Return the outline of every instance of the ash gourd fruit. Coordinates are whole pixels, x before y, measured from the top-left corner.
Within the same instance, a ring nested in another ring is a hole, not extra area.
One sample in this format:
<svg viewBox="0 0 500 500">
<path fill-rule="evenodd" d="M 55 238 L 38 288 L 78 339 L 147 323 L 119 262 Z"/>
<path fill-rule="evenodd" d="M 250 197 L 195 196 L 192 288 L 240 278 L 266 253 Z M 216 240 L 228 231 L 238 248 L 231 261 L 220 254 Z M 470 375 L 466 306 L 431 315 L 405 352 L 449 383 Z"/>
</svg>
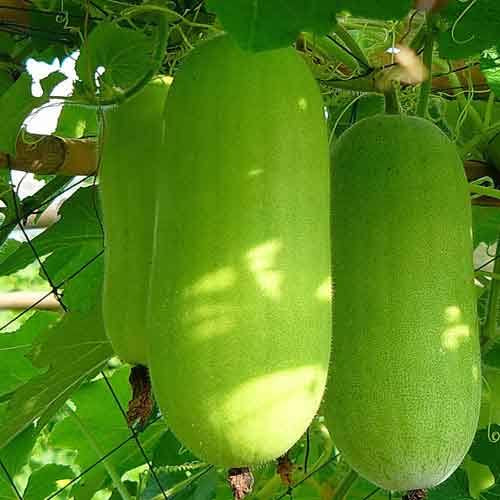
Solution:
<svg viewBox="0 0 500 500">
<path fill-rule="evenodd" d="M 317 411 L 325 387 L 331 338 L 329 211 L 329 163 L 327 137 L 322 101 L 316 82 L 301 57 L 291 48 L 256 53 L 244 52 L 226 35 L 200 44 L 182 63 L 167 99 L 165 164 L 156 183 L 156 244 L 153 255 L 151 300 L 149 306 L 150 372 L 157 401 L 175 435 L 200 458 L 213 464 L 235 468 L 266 462 L 283 454 L 302 436 Z"/>
<path fill-rule="evenodd" d="M 105 111 L 104 134 L 99 179 L 105 234 L 105 268 L 103 294 L 103 313 L 106 332 L 116 353 L 123 361 L 133 364 L 147 365 L 147 355 L 145 329 L 146 304 L 148 293 L 149 267 L 151 262 L 154 222 L 154 205 L 151 186 L 154 181 L 152 174 L 159 168 L 164 168 L 164 105 L 171 81 L 170 77 L 159 77 L 154 79 L 138 94 L 122 104 Z"/>
<path fill-rule="evenodd" d="M 365 478 L 388 490 L 414 490 L 432 487 L 444 481 L 460 464 L 472 442 L 479 417 L 481 378 L 473 272 L 470 199 L 462 165 L 455 147 L 437 127 L 422 118 L 381 115 L 360 121 L 345 133 L 335 145 L 332 156 L 332 225 L 334 238 L 333 269 L 335 287 L 333 357 L 325 404 L 325 414 L 336 445 L 347 462 Z"/>
</svg>

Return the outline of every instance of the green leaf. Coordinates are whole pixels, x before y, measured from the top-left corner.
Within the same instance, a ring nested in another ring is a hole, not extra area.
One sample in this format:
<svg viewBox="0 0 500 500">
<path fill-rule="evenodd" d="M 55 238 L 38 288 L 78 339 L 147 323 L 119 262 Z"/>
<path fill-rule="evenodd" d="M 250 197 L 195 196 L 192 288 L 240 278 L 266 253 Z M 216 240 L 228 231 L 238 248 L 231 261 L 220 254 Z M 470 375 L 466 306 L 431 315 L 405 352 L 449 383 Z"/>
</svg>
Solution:
<svg viewBox="0 0 500 500">
<path fill-rule="evenodd" d="M 100 308 L 96 308 L 92 313 L 85 314 L 77 313 L 68 313 L 54 326 L 41 334 L 33 344 L 31 358 L 34 365 L 39 368 L 48 367 L 47 372 L 33 378 L 18 389 L 10 400 L 6 419 L 0 429 L 0 449 L 7 444 L 35 420 L 41 417 L 40 426 L 69 398 L 80 385 L 101 370 L 113 353 L 109 341 L 105 335 Z"/>
<path fill-rule="evenodd" d="M 187 449 L 180 443 L 171 431 L 169 431 L 162 436 L 161 440 L 156 448 L 153 459 L 153 463 L 157 466 L 167 465 L 172 466 L 176 466 L 197 461 L 197 458 Z"/>
<path fill-rule="evenodd" d="M 483 363 L 491 367 L 495 367 L 495 368 L 500 370 L 500 343 L 498 343 L 484 356 L 483 361 Z"/>
<path fill-rule="evenodd" d="M 500 370 L 484 367 L 482 375 L 485 382 L 483 386 L 480 418 L 478 428 L 487 428 L 489 425 L 494 424 L 500 425 Z"/>
<path fill-rule="evenodd" d="M 97 135 L 97 115 L 95 110 L 89 107 L 74 105 L 76 104 L 67 103 L 63 105 L 62 110 L 59 116 L 56 131 L 55 129 L 54 135 L 67 138 L 81 138 L 85 136 L 93 136 Z"/>
<path fill-rule="evenodd" d="M 56 425 L 50 437 L 50 444 L 55 448 L 69 449 L 78 451 L 76 462 L 82 470 L 92 465 L 131 436 L 131 431 L 105 380 L 100 379 L 82 387 L 71 399 L 77 410 L 71 413 L 62 421 Z M 134 440 L 130 441 L 112 453 L 106 461 L 107 465 L 114 468 L 120 477 L 127 471 L 143 464 L 145 460 L 141 451 Z M 90 471 L 85 477 L 84 485 L 73 487 L 72 494 L 79 500 L 87 498 L 88 492 L 98 490 L 107 485 L 108 476 L 104 465 L 99 465 Z M 126 408 L 131 392 L 128 380 L 129 372 L 128 367 L 122 367 L 109 379 L 113 389 L 123 408 Z M 158 421 L 149 426 L 139 437 L 147 455 L 151 452 L 167 429 L 164 422 Z"/>
<path fill-rule="evenodd" d="M 148 69 L 148 62 L 151 61 L 156 42 L 154 36 L 148 36 L 145 32 L 124 28 L 110 22 L 101 22 L 90 34 L 86 43 L 82 48 L 76 67 L 77 73 L 87 89 L 95 89 L 95 74 L 98 68 L 103 68 L 104 72 L 99 78 L 99 97 L 111 97 L 129 88 L 144 76 Z"/>
<path fill-rule="evenodd" d="M 79 254 L 73 256 L 74 259 L 85 263 L 90 263 L 65 285 L 62 298 L 65 305 L 71 311 L 86 313 L 90 311 L 96 306 L 100 307 L 102 294 L 102 286 L 104 275 L 103 255 L 101 254 L 98 258 L 91 260 L 95 257 L 93 248 L 83 247 Z"/>
<path fill-rule="evenodd" d="M 469 454 L 474 461 L 488 466 L 495 477 L 496 478 L 500 478 L 500 445 L 493 437 L 500 435 L 500 425 L 492 425 L 491 428 L 480 430 L 476 433 L 476 437 L 470 450 Z"/>
<path fill-rule="evenodd" d="M 32 377 L 40 373 L 25 356 L 31 349 L 33 340 L 42 330 L 46 330 L 59 316 L 55 313 L 38 311 L 32 316 L 15 332 L 4 333 L 0 335 L 0 354 L 2 361 L 0 364 L 0 395 L 6 394 L 15 390 Z"/>
<path fill-rule="evenodd" d="M 23 495 L 23 500 L 39 500 L 44 499 L 59 490 L 61 486 L 58 485 L 58 481 L 71 479 L 74 477 L 74 473 L 70 467 L 64 465 L 54 464 L 48 464 L 33 472 L 31 475 Z"/>
<path fill-rule="evenodd" d="M 226 30 L 232 34 L 242 48 L 253 50 L 264 50 L 288 46 L 293 43 L 301 31 L 309 31 L 319 34 L 326 34 L 331 29 L 335 22 L 335 5 L 333 1 L 317 0 L 209 0 L 207 4 L 217 15 Z"/>
<path fill-rule="evenodd" d="M 469 493 L 467 475 L 462 469 L 458 469 L 452 476 L 443 483 L 428 492 L 428 500 L 467 500 L 471 499 Z"/>
<path fill-rule="evenodd" d="M 497 241 L 498 236 L 500 233 L 500 211 L 495 207 L 490 207 L 473 205 L 472 208 L 473 230 L 473 236 L 474 248 L 476 248 L 482 243 L 483 243 L 489 246 Z"/>
<path fill-rule="evenodd" d="M 37 435 L 37 431 L 32 425 L 17 436 L 8 446 L 1 450 L 0 455 L 0 460 L 12 479 L 27 462 L 36 440 Z M 14 492 L 4 471 L 0 471 L 0 498 L 7 499 L 17 500 L 18 496 Z"/>
<path fill-rule="evenodd" d="M 41 257 L 53 252 L 69 249 L 73 250 L 75 255 L 79 254 L 83 246 L 94 249 L 92 255 L 96 255 L 102 249 L 103 241 L 103 236 L 97 213 L 98 202 L 96 192 L 96 187 L 90 186 L 85 188 L 81 188 L 61 206 L 59 212 L 60 218 L 57 222 L 31 241 L 37 253 Z M 35 261 L 36 257 L 29 243 L 23 243 L 19 248 L 0 263 L 0 276 L 11 274 L 25 267 Z M 73 260 L 70 265 L 74 273 L 87 261 Z M 64 255 L 68 258 L 68 252 Z"/>
<path fill-rule="evenodd" d="M 410 10 L 413 6 L 413 0 L 339 0 L 336 1 L 338 11 L 339 10 L 346 10 L 354 16 L 385 20 L 400 19 L 407 15 Z"/>
<path fill-rule="evenodd" d="M 439 49 L 441 58 L 458 59 L 476 55 L 485 50 L 499 45 L 500 39 L 500 3 L 496 0 L 474 0 L 462 1 L 454 0 L 449 2 L 447 7 L 442 13 L 450 28 L 439 35 Z"/>
<path fill-rule="evenodd" d="M 34 97 L 31 92 L 32 78 L 28 73 L 23 73 L 20 77 L 4 94 L 0 96 L 0 108 L 2 111 L 2 118 L 0 121 L 0 151 L 13 155 L 16 153 L 16 141 L 22 125 L 25 119 L 30 113 L 30 112 L 48 102 L 50 98 L 50 94 L 54 87 L 67 78 L 60 73 L 54 72 L 40 82 L 44 93 L 41 97 Z"/>
<path fill-rule="evenodd" d="M 488 85 L 493 93 L 498 97 L 500 97 L 500 56 L 497 50 L 492 49 L 484 52 L 480 60 L 480 68 L 487 81 Z"/>
</svg>

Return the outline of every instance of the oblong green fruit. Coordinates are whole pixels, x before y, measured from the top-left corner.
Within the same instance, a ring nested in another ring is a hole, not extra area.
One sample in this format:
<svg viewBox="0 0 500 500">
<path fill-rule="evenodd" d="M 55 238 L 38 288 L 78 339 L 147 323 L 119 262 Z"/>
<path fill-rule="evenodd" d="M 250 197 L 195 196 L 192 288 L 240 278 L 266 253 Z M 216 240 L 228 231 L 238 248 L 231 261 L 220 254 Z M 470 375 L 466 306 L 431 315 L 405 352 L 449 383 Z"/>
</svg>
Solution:
<svg viewBox="0 0 500 500">
<path fill-rule="evenodd" d="M 479 416 L 481 378 L 473 272 L 470 200 L 463 168 L 455 147 L 437 127 L 422 118 L 380 115 L 359 121 L 338 140 L 332 154 L 332 226 L 335 243 L 333 254 L 334 296 L 334 328 L 331 373 L 324 406 L 328 425 L 335 443 L 349 464 L 364 477 L 381 487 L 392 490 L 409 490 L 432 487 L 446 479 L 460 464 L 473 439 Z"/>
<path fill-rule="evenodd" d="M 254 53 L 244 52 L 226 35 L 201 44 L 184 61 L 175 78 L 167 100 L 165 168 L 157 174 L 157 228 L 152 270 L 152 287 L 149 315 L 150 371 L 157 400 L 176 436 L 203 460 L 227 467 L 247 466 L 275 458 L 290 448 L 306 429 L 317 411 L 325 386 L 331 338 L 329 215 L 329 158 L 322 102 L 317 86 L 303 60 L 291 49 Z"/>
<path fill-rule="evenodd" d="M 106 111 L 104 117 L 104 130 L 99 178 L 99 183 L 105 233 L 105 267 L 103 293 L 103 313 L 105 329 L 115 351 L 122 360 L 132 364 L 147 365 L 147 352 L 144 332 L 149 273 L 151 261 L 154 221 L 154 204 L 152 196 L 152 175 L 155 169 L 164 168 L 164 123 L 163 114 L 165 102 L 171 79 L 166 77 L 153 79 L 140 93 L 124 103 Z"/>
</svg>

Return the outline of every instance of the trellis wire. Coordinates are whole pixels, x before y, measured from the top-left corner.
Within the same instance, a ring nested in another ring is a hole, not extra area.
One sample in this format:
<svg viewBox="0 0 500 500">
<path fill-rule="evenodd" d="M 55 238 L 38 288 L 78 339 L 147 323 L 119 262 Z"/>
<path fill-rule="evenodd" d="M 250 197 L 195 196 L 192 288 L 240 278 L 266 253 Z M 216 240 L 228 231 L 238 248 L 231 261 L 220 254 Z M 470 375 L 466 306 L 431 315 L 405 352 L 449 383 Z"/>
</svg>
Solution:
<svg viewBox="0 0 500 500">
<path fill-rule="evenodd" d="M 52 294 L 55 296 L 62 309 L 67 313 L 68 309 L 60 295 L 58 290 L 79 274 L 101 256 L 105 250 L 101 249 L 96 255 L 77 270 L 59 283 L 55 284 L 51 278 L 26 230 L 23 225 L 23 219 L 37 210 L 51 202 L 47 199 L 37 207 L 27 213 L 21 213 L 18 201 L 18 192 L 21 184 L 25 177 L 25 175 L 18 184 L 17 188 L 11 183 L 11 190 L 16 218 L 12 226 L 19 225 L 26 241 L 40 266 L 44 276 L 49 284 L 51 289 L 45 296 L 38 300 L 6 323 L 0 327 L 0 331 L 2 331 L 35 307 L 45 298 Z M 53 498 L 59 494 L 65 489 L 76 482 L 89 471 L 106 459 L 128 442 L 133 440 L 138 448 L 145 461 L 152 476 L 164 498 L 168 499 L 167 495 L 154 469 L 153 462 L 148 456 L 142 444 L 136 431 L 129 427 L 131 434 L 127 439 L 106 454 L 71 481 L 50 496 L 49 498 Z M 100 371 L 112 396 L 128 426 L 126 413 L 113 387 L 105 373 Z M 16 486 L 13 478 L 1 460 L 0 465 L 10 484 L 20 500 L 23 498 Z M 102 222 L 100 219 L 95 198 L 93 200 L 96 216 L 102 230 L 103 229 Z M 82 182 L 90 177 L 93 177 L 93 186 L 96 187 L 96 176 L 88 176 L 80 182 Z M 53 199 L 61 195 L 62 191 L 52 198 Z M 75 187 L 74 183 L 68 189 Z"/>
</svg>

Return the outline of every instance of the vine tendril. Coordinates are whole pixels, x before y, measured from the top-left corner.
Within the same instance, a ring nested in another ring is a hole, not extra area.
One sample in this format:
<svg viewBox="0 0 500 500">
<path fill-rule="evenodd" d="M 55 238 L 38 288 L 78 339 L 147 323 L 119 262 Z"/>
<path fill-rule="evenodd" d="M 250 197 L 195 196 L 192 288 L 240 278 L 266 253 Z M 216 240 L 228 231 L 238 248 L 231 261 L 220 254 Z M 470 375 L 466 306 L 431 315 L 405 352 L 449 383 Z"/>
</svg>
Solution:
<svg viewBox="0 0 500 500">
<path fill-rule="evenodd" d="M 462 3 L 466 3 L 470 1 L 470 3 L 458 17 L 455 21 L 452 27 L 451 31 L 451 35 L 454 42 L 461 45 L 466 44 L 473 40 L 475 37 L 474 33 L 468 39 L 464 40 L 458 40 L 455 34 L 455 30 L 460 22 L 477 2 L 479 0 L 457 0 Z"/>
</svg>

